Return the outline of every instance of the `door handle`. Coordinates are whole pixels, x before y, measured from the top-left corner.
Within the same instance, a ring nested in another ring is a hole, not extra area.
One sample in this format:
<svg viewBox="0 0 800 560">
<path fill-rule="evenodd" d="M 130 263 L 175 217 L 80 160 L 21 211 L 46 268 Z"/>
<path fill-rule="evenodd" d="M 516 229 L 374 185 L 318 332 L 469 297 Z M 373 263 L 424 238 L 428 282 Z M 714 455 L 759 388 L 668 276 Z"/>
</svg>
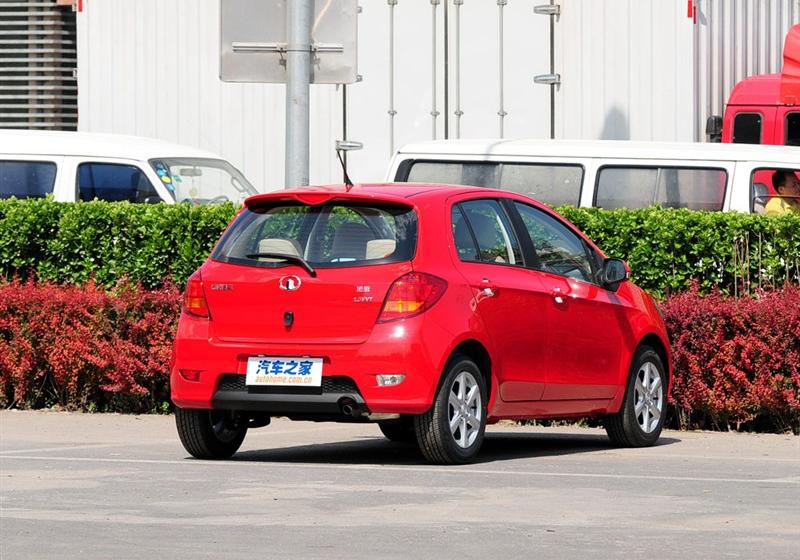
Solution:
<svg viewBox="0 0 800 560">
<path fill-rule="evenodd" d="M 495 297 L 497 293 L 497 287 L 491 283 L 488 279 L 484 278 L 480 285 L 480 291 L 483 296 L 488 297 Z"/>
<path fill-rule="evenodd" d="M 560 288 L 556 288 L 551 291 L 551 295 L 554 299 L 555 303 L 560 305 L 564 304 L 564 295 Z"/>
</svg>

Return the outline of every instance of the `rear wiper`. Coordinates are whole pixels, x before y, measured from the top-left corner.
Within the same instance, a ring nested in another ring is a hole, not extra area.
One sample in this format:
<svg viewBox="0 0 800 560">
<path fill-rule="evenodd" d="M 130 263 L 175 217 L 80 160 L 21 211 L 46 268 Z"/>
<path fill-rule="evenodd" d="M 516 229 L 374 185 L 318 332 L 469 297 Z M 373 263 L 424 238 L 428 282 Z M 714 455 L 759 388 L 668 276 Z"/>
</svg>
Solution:
<svg viewBox="0 0 800 560">
<path fill-rule="evenodd" d="M 272 258 L 284 260 L 297 264 L 298 264 L 308 271 L 308 272 L 312 277 L 316 277 L 316 271 L 306 260 L 301 257 L 296 255 L 273 252 L 260 252 L 246 255 L 249 258 Z"/>
</svg>

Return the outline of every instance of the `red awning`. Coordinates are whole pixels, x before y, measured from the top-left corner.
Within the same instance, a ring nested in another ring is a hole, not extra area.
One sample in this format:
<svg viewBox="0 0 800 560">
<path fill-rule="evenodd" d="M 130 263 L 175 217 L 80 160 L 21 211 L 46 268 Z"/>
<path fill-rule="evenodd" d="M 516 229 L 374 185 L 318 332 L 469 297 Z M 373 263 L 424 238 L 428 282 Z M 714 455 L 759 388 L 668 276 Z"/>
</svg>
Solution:
<svg viewBox="0 0 800 560">
<path fill-rule="evenodd" d="M 800 105 L 800 24 L 792 27 L 787 34 L 784 47 L 783 58 L 783 67 L 781 75 L 780 98 L 780 103 L 788 105 Z"/>
</svg>

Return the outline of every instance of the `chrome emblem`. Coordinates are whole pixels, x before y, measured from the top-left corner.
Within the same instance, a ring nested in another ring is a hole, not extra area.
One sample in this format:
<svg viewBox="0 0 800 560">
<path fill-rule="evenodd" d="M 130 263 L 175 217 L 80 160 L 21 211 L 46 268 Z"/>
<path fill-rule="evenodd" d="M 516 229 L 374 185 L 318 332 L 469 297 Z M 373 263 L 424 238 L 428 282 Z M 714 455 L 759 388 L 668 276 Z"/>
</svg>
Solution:
<svg viewBox="0 0 800 560">
<path fill-rule="evenodd" d="M 211 286 L 211 290 L 214 291 L 231 291 L 234 287 L 230 284 L 212 284 Z"/>
<path fill-rule="evenodd" d="M 301 285 L 301 279 L 294 275 L 282 277 L 279 281 L 279 287 L 284 290 L 290 291 L 294 291 L 298 289 Z"/>
</svg>

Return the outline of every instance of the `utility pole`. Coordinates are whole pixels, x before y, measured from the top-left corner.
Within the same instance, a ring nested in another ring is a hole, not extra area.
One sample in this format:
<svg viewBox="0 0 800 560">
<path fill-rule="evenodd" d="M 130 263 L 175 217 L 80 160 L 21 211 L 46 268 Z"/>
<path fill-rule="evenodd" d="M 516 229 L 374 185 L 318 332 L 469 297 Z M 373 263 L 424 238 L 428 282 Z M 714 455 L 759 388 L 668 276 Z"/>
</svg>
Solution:
<svg viewBox="0 0 800 560">
<path fill-rule="evenodd" d="M 286 93 L 286 113 L 285 187 L 309 185 L 309 108 L 311 73 L 311 29 L 314 0 L 287 0 L 286 67 L 287 72 Z"/>
</svg>

